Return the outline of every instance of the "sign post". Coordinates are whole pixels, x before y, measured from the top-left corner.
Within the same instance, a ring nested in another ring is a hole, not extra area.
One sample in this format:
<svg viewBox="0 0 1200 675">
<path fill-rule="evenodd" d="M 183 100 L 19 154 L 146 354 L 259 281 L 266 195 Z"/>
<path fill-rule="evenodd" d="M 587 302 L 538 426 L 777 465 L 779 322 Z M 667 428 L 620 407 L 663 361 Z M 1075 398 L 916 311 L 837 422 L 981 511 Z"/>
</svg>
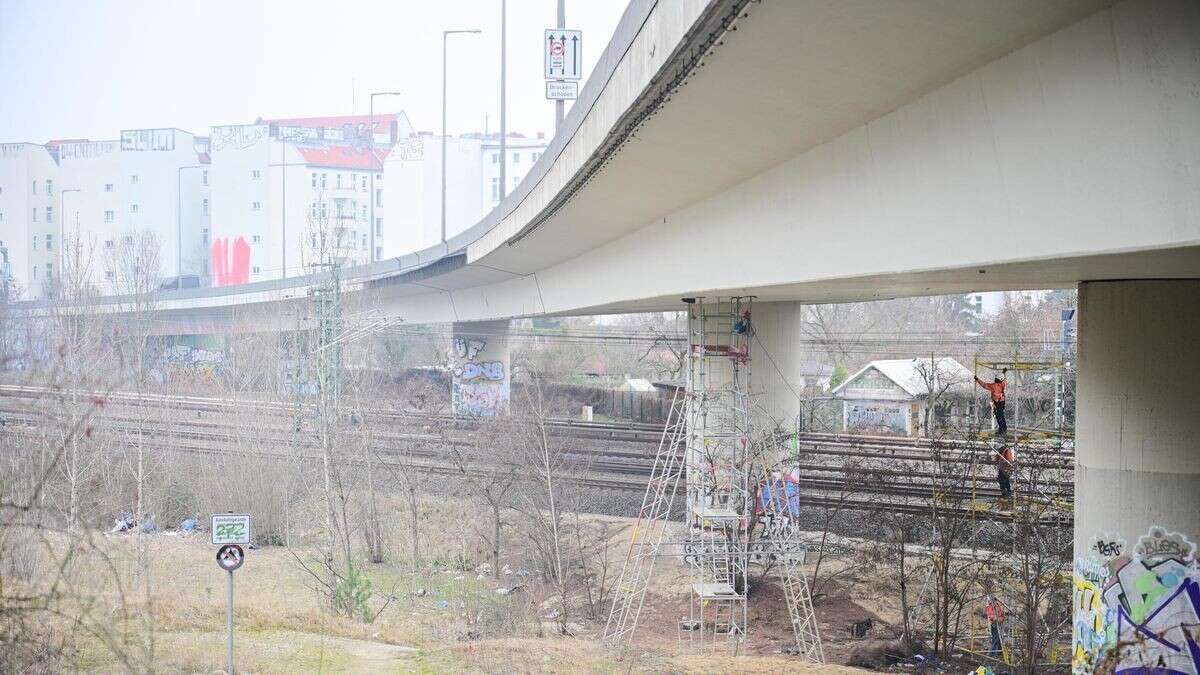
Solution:
<svg viewBox="0 0 1200 675">
<path fill-rule="evenodd" d="M 556 101 L 556 133 L 563 117 L 564 101 L 577 99 L 578 95 L 578 83 L 582 78 L 582 61 L 581 57 L 582 35 L 580 30 L 567 30 L 563 28 L 564 18 L 561 2 L 559 8 L 559 27 L 555 29 L 546 29 L 544 33 L 544 77 L 546 81 L 546 98 Z"/>
<path fill-rule="evenodd" d="M 216 555 L 217 565 L 228 573 L 227 624 L 227 658 L 229 675 L 235 674 L 233 638 L 234 578 L 233 573 L 244 564 L 245 554 L 240 544 L 250 544 L 251 528 L 251 517 L 247 514 L 213 514 L 212 519 L 212 543 L 220 546 Z"/>
</svg>

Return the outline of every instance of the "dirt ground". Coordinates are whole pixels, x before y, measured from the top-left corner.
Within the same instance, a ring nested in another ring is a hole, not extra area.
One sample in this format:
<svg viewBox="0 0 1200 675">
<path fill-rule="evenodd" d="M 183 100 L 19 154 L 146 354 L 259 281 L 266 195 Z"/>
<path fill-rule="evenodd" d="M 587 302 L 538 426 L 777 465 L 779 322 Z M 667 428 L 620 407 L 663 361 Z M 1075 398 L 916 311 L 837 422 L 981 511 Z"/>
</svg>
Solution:
<svg viewBox="0 0 1200 675">
<path fill-rule="evenodd" d="M 246 561 L 235 577 L 236 657 L 240 673 L 346 672 L 445 673 L 456 672 L 523 673 L 849 673 L 865 671 L 842 666 L 856 641 L 849 637 L 848 623 L 866 618 L 880 619 L 883 610 L 867 601 L 882 594 L 863 579 L 840 582 L 816 602 L 829 666 L 807 666 L 782 653 L 791 642 L 791 631 L 781 591 L 773 579 L 752 584 L 749 637 L 739 657 L 691 655 L 678 630 L 679 618 L 687 613 L 688 574 L 676 559 L 660 560 L 634 644 L 624 657 L 607 650 L 598 641 L 605 617 L 572 616 L 573 637 L 554 636 L 545 601 L 529 576 L 504 575 L 499 583 L 489 576 L 439 565 L 416 579 L 403 572 L 405 559 L 365 567 L 378 596 L 394 595 L 370 624 L 338 616 L 325 611 L 294 551 L 280 546 L 248 550 Z M 207 534 L 163 533 L 142 537 L 149 574 L 132 578 L 137 542 L 131 535 L 98 535 L 92 557 L 105 553 L 104 565 L 95 560 L 72 582 L 97 594 L 88 615 L 95 631 L 80 631 L 69 659 L 72 668 L 84 672 L 110 672 L 129 669 L 128 663 L 152 662 L 159 671 L 187 673 L 223 671 L 226 574 L 217 567 Z M 461 529 L 432 527 L 422 546 L 434 561 L 460 555 L 478 559 Z M 430 505 L 427 522 L 460 522 L 441 505 Z M 628 540 L 619 531 L 613 538 L 616 575 Z M 522 581 L 532 590 L 505 596 L 495 591 Z M 100 588 L 110 578 L 122 579 L 124 603 L 113 588 Z M 403 550 L 404 537 L 394 532 L 395 549 Z M 627 525 L 628 519 L 607 518 L 615 524 Z"/>
</svg>

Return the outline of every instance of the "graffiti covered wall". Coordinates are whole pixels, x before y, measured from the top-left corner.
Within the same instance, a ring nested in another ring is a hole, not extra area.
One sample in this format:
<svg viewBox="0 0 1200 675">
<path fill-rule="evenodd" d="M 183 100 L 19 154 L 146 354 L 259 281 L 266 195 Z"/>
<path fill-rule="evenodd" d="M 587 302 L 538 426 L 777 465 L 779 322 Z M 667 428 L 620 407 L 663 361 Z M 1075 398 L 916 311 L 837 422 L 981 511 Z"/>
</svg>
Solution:
<svg viewBox="0 0 1200 675">
<path fill-rule="evenodd" d="M 1200 675 L 1200 575 L 1195 544 L 1182 534 L 1153 526 L 1130 547 L 1119 535 L 1105 534 L 1093 538 L 1086 556 L 1076 559 L 1073 580 L 1073 669 L 1075 673 L 1101 672 L 1122 675 Z"/>
<path fill-rule="evenodd" d="M 453 410 L 456 415 L 479 417 L 488 417 L 503 413 L 508 407 L 510 396 L 510 381 L 503 361 L 481 359 L 487 344 L 487 340 L 456 337 L 453 344 L 451 397 Z"/>
</svg>

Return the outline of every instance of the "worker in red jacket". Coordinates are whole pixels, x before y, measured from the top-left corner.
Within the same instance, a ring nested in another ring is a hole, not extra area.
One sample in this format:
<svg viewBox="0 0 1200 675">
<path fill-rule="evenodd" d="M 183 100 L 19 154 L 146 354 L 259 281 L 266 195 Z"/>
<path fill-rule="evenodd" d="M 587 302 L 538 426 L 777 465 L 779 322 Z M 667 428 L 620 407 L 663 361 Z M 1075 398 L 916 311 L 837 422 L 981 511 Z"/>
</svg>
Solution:
<svg viewBox="0 0 1200 675">
<path fill-rule="evenodd" d="M 1015 454 L 1012 448 L 1007 446 L 1002 446 L 996 453 L 996 460 L 997 478 L 1001 492 L 1001 499 L 1007 499 L 1011 498 L 1011 476 L 1015 466 Z"/>
<path fill-rule="evenodd" d="M 1001 626 L 1004 619 L 1004 610 L 1003 606 L 995 596 L 989 594 L 987 598 L 987 603 L 985 607 L 985 613 L 989 626 L 989 630 L 991 641 L 989 655 L 998 659 L 1002 657 Z"/>
<path fill-rule="evenodd" d="M 1007 425 L 1005 417 L 1005 392 L 1006 380 L 1000 376 L 996 376 L 993 383 L 986 383 L 977 376 L 975 376 L 975 381 L 982 387 L 990 392 L 992 405 L 999 435 L 1004 436 L 1007 431 Z M 1004 368 L 1001 373 L 1006 376 L 1007 368 Z"/>
</svg>

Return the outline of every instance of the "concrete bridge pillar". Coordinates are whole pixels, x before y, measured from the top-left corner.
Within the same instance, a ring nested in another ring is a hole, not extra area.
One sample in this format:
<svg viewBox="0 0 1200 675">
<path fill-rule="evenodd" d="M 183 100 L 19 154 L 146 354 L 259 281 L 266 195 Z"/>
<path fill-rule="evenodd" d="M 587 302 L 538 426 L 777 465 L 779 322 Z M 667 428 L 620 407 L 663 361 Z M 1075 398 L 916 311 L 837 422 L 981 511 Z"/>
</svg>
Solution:
<svg viewBox="0 0 1200 675">
<path fill-rule="evenodd" d="M 511 365 L 508 335 L 509 320 L 454 324 L 450 349 L 450 367 L 452 372 L 451 397 L 453 410 L 456 415 L 482 417 L 494 416 L 508 412 L 511 386 Z"/>
<path fill-rule="evenodd" d="M 1200 535 L 1200 280 L 1085 282 L 1080 287 L 1076 483 L 1074 521 L 1074 663 L 1076 671 L 1197 673 L 1200 669 L 1200 579 L 1195 543 Z"/>
<path fill-rule="evenodd" d="M 795 420 L 800 411 L 801 369 L 804 353 L 801 349 L 803 304 L 799 302 L 764 302 L 754 301 L 753 308 L 754 341 L 751 345 L 753 391 L 758 393 L 758 410 L 754 421 L 757 428 L 781 425 L 786 431 L 794 429 Z"/>
</svg>

